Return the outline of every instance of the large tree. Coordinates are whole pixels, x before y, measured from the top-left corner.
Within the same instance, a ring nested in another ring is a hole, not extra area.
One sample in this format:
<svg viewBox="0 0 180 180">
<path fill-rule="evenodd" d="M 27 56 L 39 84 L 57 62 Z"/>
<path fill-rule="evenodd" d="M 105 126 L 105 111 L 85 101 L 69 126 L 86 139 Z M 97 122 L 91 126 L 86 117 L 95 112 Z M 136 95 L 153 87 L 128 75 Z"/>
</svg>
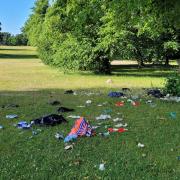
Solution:
<svg viewBox="0 0 180 180">
<path fill-rule="evenodd" d="M 45 15 L 47 10 L 49 6 L 49 4 L 48 0 L 36 0 L 33 8 L 32 9 L 32 13 L 26 22 L 22 30 L 24 34 L 26 34 L 27 37 L 29 41 L 29 44 L 33 46 L 37 46 L 38 45 L 38 41 L 41 33 L 43 29 L 42 25 L 43 25 Z"/>
</svg>

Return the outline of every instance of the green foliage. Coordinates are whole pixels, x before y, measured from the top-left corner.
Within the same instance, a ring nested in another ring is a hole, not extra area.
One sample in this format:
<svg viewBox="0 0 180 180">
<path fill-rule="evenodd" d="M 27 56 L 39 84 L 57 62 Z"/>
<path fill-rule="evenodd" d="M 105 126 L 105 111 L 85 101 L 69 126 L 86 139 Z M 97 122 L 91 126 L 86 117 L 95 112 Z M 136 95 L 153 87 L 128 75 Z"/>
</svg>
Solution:
<svg viewBox="0 0 180 180">
<path fill-rule="evenodd" d="M 165 86 L 165 91 L 170 94 L 172 94 L 170 95 L 180 96 L 180 75 L 176 73 L 173 74 L 167 78 Z"/>
<path fill-rule="evenodd" d="M 123 0 L 119 1 L 115 0 L 108 1 L 90 0 L 73 0 L 69 1 L 65 0 L 54 0 L 52 4 L 48 6 L 48 0 L 37 0 L 33 9 L 33 12 L 26 23 L 23 30 L 27 36 L 31 45 L 37 46 L 40 57 L 44 63 L 57 66 L 65 71 L 72 70 L 90 70 L 108 73 L 110 72 L 110 62 L 113 58 L 113 57 L 118 55 L 120 59 L 137 59 L 139 66 L 144 65 L 144 62 L 161 61 L 167 60 L 179 52 L 179 29 L 174 23 L 175 17 L 177 17 L 177 3 L 173 0 L 170 3 L 162 1 L 154 2 L 154 0 L 129 0 L 131 1 Z"/>
<path fill-rule="evenodd" d="M 42 23 L 43 25 L 45 15 L 49 5 L 48 2 L 48 0 L 38 0 L 36 1 L 35 2 L 35 6 L 34 4 L 33 12 L 30 16 L 28 20 L 26 22 L 24 26 L 22 31 L 26 34 L 27 38 L 28 38 L 30 46 L 31 45 L 36 46 L 38 45 L 39 37 L 42 31 Z"/>
</svg>

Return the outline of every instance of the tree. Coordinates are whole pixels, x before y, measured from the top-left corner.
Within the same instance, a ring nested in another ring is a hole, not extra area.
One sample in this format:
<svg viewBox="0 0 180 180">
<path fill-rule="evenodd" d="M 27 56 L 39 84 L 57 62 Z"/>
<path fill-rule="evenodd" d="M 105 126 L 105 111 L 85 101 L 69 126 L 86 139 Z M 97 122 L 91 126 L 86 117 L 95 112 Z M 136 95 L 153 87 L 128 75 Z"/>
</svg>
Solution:
<svg viewBox="0 0 180 180">
<path fill-rule="evenodd" d="M 35 2 L 33 10 L 32 8 L 32 13 L 26 22 L 23 28 L 23 32 L 27 37 L 30 45 L 35 46 L 37 46 L 40 35 L 42 31 L 42 23 L 43 25 L 45 15 L 47 10 L 49 6 L 48 0 L 39 0 L 35 1 Z"/>
</svg>

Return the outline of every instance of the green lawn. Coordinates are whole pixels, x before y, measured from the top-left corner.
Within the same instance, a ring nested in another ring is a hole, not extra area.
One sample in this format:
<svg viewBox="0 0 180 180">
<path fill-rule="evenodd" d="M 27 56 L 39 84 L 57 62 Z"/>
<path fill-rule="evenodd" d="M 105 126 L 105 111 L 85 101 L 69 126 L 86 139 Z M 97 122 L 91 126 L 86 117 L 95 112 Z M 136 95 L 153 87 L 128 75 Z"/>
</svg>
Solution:
<svg viewBox="0 0 180 180">
<path fill-rule="evenodd" d="M 173 69 L 157 69 L 147 68 L 140 70 L 132 66 L 113 66 L 113 75 L 109 76 L 94 75 L 90 73 L 74 73 L 64 74 L 56 69 L 51 67 L 46 66 L 37 58 L 37 54 L 34 47 L 4 47 L 0 46 L 0 107 L 12 103 L 19 104 L 20 108 L 0 108 L 0 125 L 4 125 L 4 129 L 0 129 L 0 179 L 74 179 L 141 179 L 180 179 L 180 162 L 177 158 L 180 154 L 180 116 L 179 112 L 180 108 L 180 104 L 171 102 L 166 102 L 151 98 L 146 96 L 142 88 L 155 87 L 163 87 L 165 77 L 171 73 Z M 111 108 L 112 120 L 102 121 L 101 127 L 97 130 L 97 136 L 89 138 L 79 138 L 75 143 L 73 150 L 64 151 L 64 142 L 54 138 L 55 132 L 61 132 L 66 136 L 75 122 L 72 118 L 66 118 L 69 124 L 64 124 L 53 127 L 35 127 L 32 129 L 41 129 L 42 131 L 31 139 L 32 130 L 20 130 L 12 125 L 21 120 L 29 121 L 45 114 L 56 113 L 57 108 L 47 103 L 52 100 L 59 100 L 63 106 L 76 109 L 74 113 L 68 113 L 63 116 L 66 117 L 71 114 L 84 116 L 89 121 L 91 125 L 96 125 L 100 122 L 94 119 L 106 110 Z M 126 102 L 124 107 L 116 107 L 115 103 L 121 99 L 114 99 L 107 97 L 107 93 L 112 90 L 119 90 L 123 87 L 128 87 L 133 89 L 132 94 L 141 96 L 140 106 L 135 107 Z M 115 124 L 112 119 L 122 116 L 128 125 L 128 131 L 122 134 L 114 133 L 107 137 L 102 137 L 98 135 L 99 132 L 107 132 L 107 127 L 114 127 Z M 72 89 L 77 91 L 77 96 L 64 94 L 65 89 Z M 8 114 L 17 114 L 19 119 L 9 120 L 4 117 Z M 92 104 L 84 108 L 76 107 L 79 105 L 84 105 L 87 99 L 92 100 Z M 154 108 L 144 102 L 150 98 L 157 104 Z M 177 112 L 177 119 L 171 119 L 169 112 Z M 100 172 L 99 167 L 99 163 L 105 163 L 105 170 Z M 145 147 L 141 149 L 137 147 L 138 142 L 144 143 Z M 85 92 L 94 92 L 98 94 L 87 96 Z M 108 103 L 100 108 L 97 105 L 106 101 Z M 105 83 L 107 79 L 112 79 L 113 83 L 109 84 Z"/>
</svg>

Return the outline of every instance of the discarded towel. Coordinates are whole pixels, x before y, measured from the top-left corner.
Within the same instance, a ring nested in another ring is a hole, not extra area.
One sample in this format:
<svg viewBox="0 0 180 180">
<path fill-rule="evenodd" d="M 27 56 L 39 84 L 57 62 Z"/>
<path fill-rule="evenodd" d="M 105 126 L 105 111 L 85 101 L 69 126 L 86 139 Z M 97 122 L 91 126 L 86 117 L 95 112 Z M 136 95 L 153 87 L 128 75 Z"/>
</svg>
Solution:
<svg viewBox="0 0 180 180">
<path fill-rule="evenodd" d="M 124 93 L 120 92 L 111 92 L 107 95 L 110 97 L 123 97 L 124 95 Z"/>
<path fill-rule="evenodd" d="M 40 125 L 51 125 L 51 126 L 63 123 L 67 123 L 66 119 L 61 115 L 53 114 L 52 114 L 42 117 L 39 118 L 32 121 L 31 120 L 31 124 Z"/>
<path fill-rule="evenodd" d="M 59 107 L 57 111 L 60 113 L 69 112 L 75 111 L 73 110 L 75 109 L 70 109 L 65 107 Z"/>
<path fill-rule="evenodd" d="M 79 136 L 92 136 L 92 129 L 88 122 L 84 119 L 86 118 L 80 117 L 82 118 L 77 119 L 72 129 L 71 128 L 71 132 L 68 135 L 64 140 L 64 142 L 68 142 L 73 140 L 77 138 Z"/>
</svg>

